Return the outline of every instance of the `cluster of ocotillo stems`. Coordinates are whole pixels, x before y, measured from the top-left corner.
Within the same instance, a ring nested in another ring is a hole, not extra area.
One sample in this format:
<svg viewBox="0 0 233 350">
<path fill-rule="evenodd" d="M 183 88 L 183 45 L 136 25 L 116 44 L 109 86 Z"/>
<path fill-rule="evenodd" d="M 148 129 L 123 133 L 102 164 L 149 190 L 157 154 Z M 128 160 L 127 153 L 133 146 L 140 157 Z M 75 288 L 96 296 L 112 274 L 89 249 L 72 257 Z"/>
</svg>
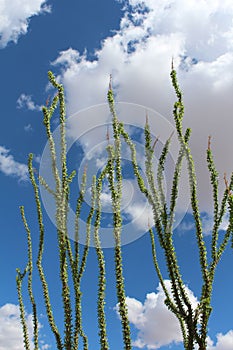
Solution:
<svg viewBox="0 0 233 350">
<path fill-rule="evenodd" d="M 121 204 L 122 196 L 122 171 L 121 152 L 122 142 L 126 143 L 130 150 L 133 169 L 139 188 L 153 209 L 153 229 L 147 224 L 151 240 L 152 256 L 156 272 L 166 297 L 165 303 L 170 311 L 177 317 L 182 331 L 184 348 L 190 350 L 197 344 L 201 350 L 206 350 L 207 327 L 211 309 L 211 296 L 216 267 L 230 239 L 233 231 L 233 175 L 228 183 L 225 176 L 226 189 L 219 205 L 218 182 L 218 175 L 213 158 L 209 137 L 207 152 L 207 161 L 212 187 L 214 210 L 214 220 L 211 247 L 211 258 L 207 258 L 207 249 L 204 239 L 197 195 L 196 173 L 189 143 L 191 132 L 189 128 L 183 133 L 182 121 L 184 114 L 184 106 L 180 89 L 177 81 L 176 72 L 172 66 L 171 77 L 177 100 L 174 105 L 173 115 L 180 148 L 174 168 L 170 197 L 167 201 L 164 189 L 164 171 L 172 134 L 167 140 L 159 158 L 156 175 L 153 166 L 154 149 L 158 139 L 152 140 L 148 116 L 144 127 L 145 143 L 145 166 L 147 184 L 143 179 L 138 162 L 135 145 L 117 116 L 111 79 L 108 92 L 108 103 L 112 117 L 113 141 L 111 143 L 108 130 L 107 135 L 108 143 L 107 148 L 108 158 L 104 167 L 98 177 L 94 174 L 91 188 L 92 196 L 90 210 L 86 222 L 86 243 L 81 257 L 79 242 L 79 221 L 86 190 L 87 169 L 84 170 L 75 212 L 75 239 L 72 245 L 67 230 L 70 190 L 70 185 L 76 174 L 75 170 L 68 174 L 67 161 L 66 134 L 65 100 L 63 86 L 57 82 L 53 74 L 48 72 L 49 80 L 57 91 L 49 107 L 49 101 L 43 108 L 44 122 L 50 149 L 52 171 L 55 182 L 55 189 L 50 188 L 45 179 L 40 176 L 36 179 L 32 162 L 33 154 L 29 155 L 28 165 L 29 175 L 34 191 L 39 229 L 39 246 L 36 263 L 42 287 L 44 301 L 49 325 L 55 337 L 57 349 L 77 350 L 81 343 L 84 350 L 88 350 L 88 338 L 83 329 L 82 322 L 82 302 L 81 281 L 86 266 L 90 242 L 92 222 L 94 222 L 94 240 L 98 263 L 99 275 L 97 303 L 97 310 L 100 346 L 101 350 L 109 350 L 105 306 L 106 278 L 104 252 L 101 246 L 100 232 L 102 211 L 101 204 L 102 183 L 107 180 L 111 194 L 113 219 L 113 233 L 115 241 L 115 269 L 118 310 L 121 319 L 124 350 L 132 350 L 132 343 L 126 301 L 121 244 L 122 222 Z M 173 241 L 175 211 L 179 192 L 178 187 L 184 158 L 188 168 L 191 204 L 202 275 L 202 292 L 196 309 L 191 303 L 183 281 Z M 42 260 L 44 251 L 44 237 L 45 233 L 43 213 L 39 191 L 39 184 L 45 188 L 53 197 L 56 204 L 56 221 L 59 258 L 62 305 L 64 310 L 64 338 L 56 323 Z M 23 272 L 17 269 L 17 287 L 25 350 L 31 350 L 22 290 L 23 279 L 28 275 L 28 293 L 32 307 L 34 340 L 34 349 L 39 350 L 39 324 L 37 306 L 34 296 L 32 283 L 33 271 L 33 262 L 31 234 L 22 205 L 20 211 L 27 235 L 28 249 L 28 262 Z M 158 262 L 156 252 L 156 238 L 163 252 L 171 285 L 171 294 L 167 289 Z M 58 153 L 51 129 L 51 119 L 58 104 L 60 115 L 60 152 Z M 227 210 L 227 205 L 229 210 L 229 225 L 221 241 L 218 234 L 220 225 Z M 74 292 L 74 297 L 70 296 L 72 287 Z M 71 274 L 71 282 L 69 278 L 69 270 Z"/>
</svg>

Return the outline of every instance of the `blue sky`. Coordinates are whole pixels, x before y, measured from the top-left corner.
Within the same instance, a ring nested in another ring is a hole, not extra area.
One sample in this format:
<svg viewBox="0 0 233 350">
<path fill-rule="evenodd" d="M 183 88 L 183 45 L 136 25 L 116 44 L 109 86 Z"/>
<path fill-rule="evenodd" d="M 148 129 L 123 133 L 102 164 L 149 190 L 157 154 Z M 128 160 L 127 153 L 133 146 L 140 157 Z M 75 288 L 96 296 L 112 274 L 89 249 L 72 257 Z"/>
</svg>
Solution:
<svg viewBox="0 0 233 350">
<path fill-rule="evenodd" d="M 47 70 L 52 70 L 65 87 L 67 107 L 70 166 L 75 168 L 80 176 L 83 165 L 88 161 L 88 169 L 95 171 L 106 160 L 105 147 L 106 124 L 110 121 L 106 100 L 109 78 L 112 74 L 119 116 L 127 125 L 137 144 L 138 155 L 143 169 L 143 151 L 141 133 L 147 111 L 153 135 L 160 137 L 159 150 L 173 129 L 172 108 L 175 98 L 169 76 L 172 57 L 184 92 L 185 112 L 184 125 L 192 127 L 193 133 L 190 143 L 196 164 L 200 206 L 206 243 L 210 243 L 212 219 L 212 202 L 205 157 L 208 135 L 212 135 L 212 146 L 219 172 L 220 195 L 224 188 L 223 173 L 229 178 L 232 170 L 233 128 L 232 114 L 233 62 L 233 4 L 226 0 L 204 1 L 134 0 L 123 1 L 107 0 L 69 1 L 69 4 L 47 0 L 16 0 L 13 7 L 7 0 L 0 0 L 0 41 L 1 111 L 0 148 L 1 226 L 2 243 L 0 249 L 1 274 L 0 305 L 0 350 L 23 350 L 15 278 L 15 267 L 23 268 L 26 261 L 26 238 L 18 207 L 23 204 L 32 233 L 34 254 L 37 250 L 38 233 L 32 189 L 27 176 L 27 155 L 31 152 L 35 154 L 35 165 L 38 169 L 46 163 L 46 137 L 42 122 L 41 107 L 53 93 L 47 79 Z M 146 230 L 150 209 L 138 192 L 129 167 L 129 154 L 124 149 L 124 194 L 123 203 L 125 219 L 128 224 L 123 227 L 123 255 L 126 290 L 134 349 L 182 349 L 181 337 L 175 320 L 163 305 L 163 294 L 153 267 L 149 236 Z M 232 250 L 228 247 L 217 269 L 213 295 L 213 311 L 209 325 L 209 339 L 208 350 L 233 350 L 232 299 L 233 279 L 231 271 L 232 262 Z M 177 210 L 177 220 L 174 238 L 182 273 L 189 292 L 194 301 L 199 298 L 201 284 L 196 244 L 189 206 L 188 184 L 184 174 L 182 178 L 181 194 Z M 83 283 L 84 327 L 89 337 L 90 350 L 98 346 L 98 333 L 96 317 L 97 281 L 97 263 L 95 250 L 91 247 Z M 117 302 L 114 275 L 114 257 L 110 242 L 104 240 L 107 272 L 106 309 L 110 345 L 113 350 L 122 349 L 120 322 L 115 309 Z M 60 297 L 59 282 L 56 276 L 57 267 L 56 230 L 49 217 L 44 215 L 47 231 L 44 261 L 58 325 L 62 326 L 62 309 L 59 303 Z M 47 325 L 38 277 L 35 273 L 34 289 L 40 308 L 41 338 L 40 349 L 55 349 L 54 339 Z M 177 145 L 174 139 L 169 157 L 167 174 L 167 193 L 169 193 L 169 171 L 175 159 Z M 109 211 L 109 193 L 106 188 L 102 197 L 106 218 Z M 158 255 L 164 279 L 168 279 L 162 252 L 158 248 Z M 29 325 L 31 311 L 29 301 L 25 298 Z M 226 228 L 226 219 L 224 219 L 220 240 Z M 102 233 L 109 230 L 107 219 Z M 44 201 L 44 209 L 49 213 L 48 204 Z M 57 123 L 55 114 L 53 127 L 56 131 Z"/>
</svg>

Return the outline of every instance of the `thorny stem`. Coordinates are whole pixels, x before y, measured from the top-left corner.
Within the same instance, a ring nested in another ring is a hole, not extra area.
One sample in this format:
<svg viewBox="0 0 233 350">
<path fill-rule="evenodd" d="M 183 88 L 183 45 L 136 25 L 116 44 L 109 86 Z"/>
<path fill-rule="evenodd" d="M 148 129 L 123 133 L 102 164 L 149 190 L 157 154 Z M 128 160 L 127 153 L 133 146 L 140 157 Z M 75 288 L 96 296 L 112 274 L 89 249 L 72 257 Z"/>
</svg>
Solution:
<svg viewBox="0 0 233 350">
<path fill-rule="evenodd" d="M 42 211 L 38 185 L 36 181 L 32 164 L 33 156 L 29 155 L 28 163 L 29 175 L 34 191 L 39 229 L 39 248 L 36 262 L 41 282 L 48 320 L 56 341 L 58 350 L 77 350 L 79 345 L 79 336 L 82 336 L 84 350 L 88 350 L 88 340 L 82 328 L 81 291 L 80 284 L 85 268 L 89 249 L 91 229 L 91 222 L 95 212 L 94 237 L 99 269 L 98 310 L 99 331 L 101 350 L 109 350 L 106 325 L 105 306 L 105 295 L 106 283 L 104 255 L 99 234 L 101 219 L 101 200 L 102 182 L 106 177 L 111 192 L 114 227 L 113 231 L 115 240 L 115 271 L 119 313 L 121 318 L 124 347 L 125 350 L 132 349 L 124 282 L 121 244 L 122 222 L 121 210 L 122 188 L 121 138 L 125 141 L 131 151 L 131 161 L 140 191 L 144 194 L 152 208 L 154 224 L 159 243 L 164 253 L 171 282 L 171 293 L 169 293 L 162 276 L 157 258 L 153 229 L 149 228 L 154 266 L 160 282 L 166 296 L 165 303 L 170 311 L 174 313 L 179 321 L 183 337 L 184 349 L 192 350 L 197 343 L 200 350 L 206 350 L 208 320 L 211 312 L 211 298 L 214 276 L 217 265 L 230 239 L 233 247 L 233 173 L 228 184 L 225 176 L 226 189 L 220 203 L 218 196 L 218 175 L 213 158 L 211 147 L 211 138 L 208 139 L 207 156 L 207 161 L 212 187 L 214 208 L 211 250 L 211 258 L 208 265 L 207 251 L 202 230 L 201 218 L 197 196 L 196 172 L 189 144 L 191 129 L 183 133 L 183 126 L 184 106 L 182 98 L 182 93 L 178 84 L 175 70 L 172 61 L 171 79 L 177 98 L 173 112 L 177 135 L 180 144 L 180 148 L 174 170 L 170 198 L 170 207 L 166 200 L 163 183 L 165 164 L 169 149 L 171 137 L 167 141 L 164 146 L 158 163 L 156 184 L 153 167 L 153 158 L 154 150 L 158 137 L 152 146 L 150 130 L 147 114 L 144 131 L 145 135 L 145 159 L 147 186 L 141 175 L 136 155 L 135 145 L 116 116 L 112 86 L 112 78 L 110 78 L 108 94 L 108 101 L 112 119 L 114 145 L 110 144 L 109 130 L 107 133 L 108 147 L 107 145 L 108 160 L 106 165 L 98 178 L 93 177 L 92 188 L 92 204 L 86 223 L 86 243 L 81 261 L 79 250 L 79 220 L 85 192 L 86 180 L 86 168 L 84 172 L 76 210 L 74 253 L 68 236 L 67 225 L 69 206 L 70 185 L 75 175 L 75 171 L 68 175 L 67 164 L 65 100 L 63 86 L 57 82 L 53 74 L 48 72 L 49 80 L 58 92 L 53 99 L 50 106 L 48 100 L 43 108 L 45 126 L 50 149 L 52 171 L 55 181 L 55 189 L 51 189 L 42 176 L 38 177 L 40 183 L 54 198 L 56 205 L 56 213 L 57 235 L 59 250 L 60 276 L 62 287 L 62 297 L 64 312 L 64 342 L 56 325 L 50 300 L 48 287 L 42 263 L 44 247 L 44 228 Z M 186 292 L 185 286 L 181 275 L 173 240 L 173 227 L 178 194 L 178 187 L 184 157 L 187 162 L 192 210 L 196 229 L 196 238 L 199 251 L 199 259 L 203 280 L 201 298 L 195 310 Z M 22 294 L 22 281 L 28 273 L 28 291 L 33 311 L 34 339 L 35 350 L 38 350 L 38 325 L 36 303 L 32 290 L 32 275 L 33 269 L 31 235 L 25 216 L 23 207 L 20 207 L 21 214 L 28 240 L 28 262 L 23 272 L 18 269 L 16 278 L 21 320 L 23 330 L 25 350 L 30 350 L 30 344 Z M 56 147 L 51 130 L 50 120 L 59 102 L 60 109 L 60 154 L 57 158 Z M 218 234 L 220 225 L 228 206 L 229 215 L 229 223 L 221 243 Z M 70 292 L 69 270 L 70 268 L 74 290 L 74 304 Z M 60 160 L 61 172 L 58 164 L 58 158 Z"/>
<path fill-rule="evenodd" d="M 54 334 L 56 341 L 58 350 L 62 350 L 63 346 L 60 334 L 57 327 L 55 323 L 55 319 L 54 318 L 51 304 L 50 299 L 48 287 L 44 271 L 42 264 L 42 260 L 44 248 L 44 229 L 43 218 L 40 199 L 39 196 L 39 191 L 38 186 L 35 179 L 33 166 L 32 165 L 33 155 L 30 153 L 28 161 L 28 166 L 30 179 L 34 190 L 34 195 L 36 204 L 37 212 L 37 216 L 39 227 L 40 236 L 39 239 L 39 247 L 37 261 L 37 266 L 41 281 L 42 284 L 43 294 L 48 319 L 51 329 Z"/>
<path fill-rule="evenodd" d="M 38 335 L 38 323 L 37 312 L 37 308 L 33 292 L 32 281 L 33 266 L 32 251 L 31 233 L 25 216 L 24 207 L 22 206 L 21 205 L 20 210 L 22 219 L 25 229 L 27 233 L 27 237 L 28 243 L 27 241 L 28 249 L 28 266 L 27 264 L 28 272 L 28 293 L 29 295 L 33 313 L 33 328 L 34 342 L 35 350 L 39 350 Z"/>
<path fill-rule="evenodd" d="M 114 146 L 108 145 L 107 149 L 109 155 L 108 180 L 111 193 L 113 213 L 115 246 L 115 263 L 116 285 L 119 309 L 119 313 L 121 318 L 124 346 L 125 350 L 132 350 L 129 321 L 128 316 L 128 310 L 126 304 L 125 287 L 124 282 L 122 261 L 121 240 L 122 221 L 121 212 L 122 184 L 121 148 L 120 131 L 122 126 L 119 122 L 115 110 L 113 93 L 111 83 L 111 79 L 108 94 L 108 101 L 110 110 L 112 117 L 112 121 L 114 140 Z M 116 180 L 116 185 L 113 184 Z"/>
<path fill-rule="evenodd" d="M 105 264 L 104 255 L 103 251 L 101 247 L 101 241 L 99 235 L 99 231 L 101 220 L 101 198 L 102 182 L 106 176 L 107 170 L 106 166 L 101 173 L 97 181 L 95 177 L 93 179 L 93 189 L 94 187 L 94 182 L 96 187 L 95 193 L 96 199 L 96 217 L 94 225 L 94 235 L 95 245 L 98 262 L 99 271 L 98 296 L 98 317 L 99 331 L 101 350 L 108 350 L 109 348 L 106 326 L 105 305 L 105 297 L 106 281 L 105 274 L 106 276 L 105 268 Z"/>
</svg>

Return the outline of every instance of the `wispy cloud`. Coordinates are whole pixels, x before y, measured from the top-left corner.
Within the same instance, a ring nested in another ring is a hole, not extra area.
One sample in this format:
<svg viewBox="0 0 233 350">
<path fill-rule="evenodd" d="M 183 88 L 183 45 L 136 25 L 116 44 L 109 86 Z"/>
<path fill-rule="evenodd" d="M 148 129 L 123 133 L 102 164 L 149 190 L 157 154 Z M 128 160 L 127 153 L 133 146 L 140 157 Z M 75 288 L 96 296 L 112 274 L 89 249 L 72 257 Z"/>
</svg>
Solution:
<svg viewBox="0 0 233 350">
<path fill-rule="evenodd" d="M 13 156 L 9 153 L 11 151 L 2 146 L 0 146 L 0 171 L 6 174 L 4 175 L 17 177 L 19 180 L 23 181 L 27 181 L 28 179 L 28 169 L 26 164 L 20 163 L 15 160 Z"/>
<path fill-rule="evenodd" d="M 35 155 L 34 157 L 34 161 L 38 163 L 39 165 L 41 161 L 41 155 Z"/>
<path fill-rule="evenodd" d="M 6 47 L 9 42 L 17 43 L 19 37 L 26 34 L 28 30 L 29 22 L 33 16 L 51 12 L 51 6 L 47 4 L 47 0 L 36 0 L 32 1 L 28 0 L 14 0 L 14 3 L 10 1 L 6 0 L 0 0 L 0 48 Z"/>
<path fill-rule="evenodd" d="M 42 107 L 43 106 L 38 105 L 32 100 L 32 96 L 24 94 L 21 94 L 19 98 L 17 100 L 17 108 L 21 109 L 24 108 L 25 108 L 32 111 L 41 111 Z"/>
<path fill-rule="evenodd" d="M 201 218 L 203 234 L 207 236 L 212 234 L 214 225 L 214 220 L 213 216 L 206 212 L 202 212 L 204 213 L 201 213 Z M 189 231 L 195 231 L 195 222 L 189 218 L 185 218 L 178 227 L 178 231 L 179 233 L 183 233 Z M 219 231 L 226 231 L 228 227 L 229 223 L 229 214 L 230 213 L 226 212 L 219 227 Z"/>
<path fill-rule="evenodd" d="M 29 132 L 33 130 L 33 129 L 30 123 L 28 124 L 25 126 L 24 125 L 24 130 L 27 132 Z"/>
</svg>

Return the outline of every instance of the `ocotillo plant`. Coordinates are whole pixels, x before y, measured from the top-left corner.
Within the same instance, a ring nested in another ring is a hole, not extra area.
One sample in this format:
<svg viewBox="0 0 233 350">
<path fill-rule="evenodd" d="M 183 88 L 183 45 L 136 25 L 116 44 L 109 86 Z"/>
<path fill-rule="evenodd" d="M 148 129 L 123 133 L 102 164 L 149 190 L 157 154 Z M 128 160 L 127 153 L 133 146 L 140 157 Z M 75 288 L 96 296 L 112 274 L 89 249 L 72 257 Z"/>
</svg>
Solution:
<svg viewBox="0 0 233 350">
<path fill-rule="evenodd" d="M 55 337 L 57 349 L 78 349 L 81 336 L 84 350 L 88 350 L 88 339 L 82 327 L 81 292 L 80 285 L 85 268 L 90 244 L 91 226 L 92 220 L 94 220 L 94 237 L 99 269 L 99 284 L 97 305 L 100 345 L 102 350 L 109 350 L 106 327 L 105 304 L 105 265 L 104 256 L 99 235 L 99 231 L 101 220 L 101 203 L 100 199 L 102 188 L 102 182 L 108 177 L 111 190 L 114 215 L 114 234 L 116 243 L 115 250 L 116 284 L 120 314 L 122 318 L 122 327 L 125 349 L 131 349 L 131 343 L 129 325 L 125 301 L 124 284 L 122 268 L 121 245 L 120 237 L 121 225 L 120 200 L 121 192 L 120 157 L 120 143 L 118 130 L 115 134 L 115 146 L 108 145 L 109 160 L 97 179 L 94 174 L 92 186 L 92 199 L 91 208 L 86 223 L 86 241 L 82 258 L 80 258 L 79 241 L 79 221 L 86 188 L 86 167 L 83 176 L 79 195 L 77 202 L 75 220 L 75 240 L 73 248 L 68 235 L 68 218 L 70 185 L 75 175 L 75 170 L 68 176 L 66 146 L 66 127 L 64 93 L 62 85 L 57 83 L 53 74 L 49 72 L 49 80 L 58 92 L 55 96 L 50 106 L 43 106 L 44 120 L 50 151 L 52 173 L 55 181 L 55 189 L 50 188 L 45 179 L 40 176 L 36 179 L 32 163 L 33 155 L 29 155 L 28 165 L 29 175 L 33 187 L 39 227 L 39 249 L 36 263 L 42 286 L 44 299 L 49 325 Z M 45 230 L 43 219 L 43 213 L 38 182 L 54 197 L 56 208 L 56 217 L 57 239 L 59 251 L 61 294 L 64 312 L 64 336 L 63 338 L 55 320 L 52 303 L 50 299 L 49 290 L 42 261 L 44 248 Z M 21 214 L 28 238 L 28 262 L 25 269 L 22 273 L 17 268 L 17 287 L 23 330 L 25 349 L 30 350 L 30 343 L 25 314 L 22 291 L 22 283 L 28 272 L 28 291 L 33 310 L 34 338 L 35 349 L 39 349 L 38 336 L 39 325 L 35 300 L 33 295 L 32 280 L 33 261 L 32 254 L 31 233 L 24 212 L 24 207 L 21 207 Z M 60 155 L 57 154 L 57 149 L 51 129 L 51 118 L 58 104 L 60 108 Z M 115 168 L 118 181 L 116 190 L 114 184 Z M 74 291 L 74 301 L 71 296 L 71 287 Z M 117 129 L 117 123 L 114 118 L 113 123 Z M 69 272 L 71 272 L 71 282 L 69 278 Z"/>
<path fill-rule="evenodd" d="M 207 248 L 204 240 L 200 213 L 198 204 L 196 176 L 194 163 L 189 145 L 189 139 L 192 131 L 188 129 L 183 133 L 182 123 L 184 112 L 184 107 L 182 99 L 182 95 L 177 81 L 176 72 L 172 67 L 171 75 L 172 83 L 176 93 L 177 99 L 175 103 L 173 112 L 177 135 L 180 145 L 180 149 L 174 171 L 170 201 L 166 200 L 163 186 L 165 162 L 168 153 L 171 136 L 165 144 L 158 162 L 157 174 L 153 174 L 152 159 L 156 142 L 152 145 L 149 122 L 147 117 L 144 130 L 145 136 L 145 160 L 146 176 L 148 184 L 147 187 L 140 173 L 136 158 L 136 152 L 134 144 L 125 130 L 122 124 L 119 124 L 122 136 L 130 148 L 132 162 L 140 190 L 145 195 L 153 210 L 154 230 L 149 227 L 149 232 L 151 237 L 152 253 L 155 268 L 166 297 L 165 303 L 171 312 L 173 312 L 179 321 L 183 337 L 184 348 L 188 350 L 192 350 L 196 344 L 200 350 L 205 350 L 207 346 L 207 326 L 211 311 L 211 300 L 214 277 L 217 265 L 227 245 L 232 234 L 232 198 L 233 174 L 231 177 L 229 185 L 225 179 L 226 189 L 219 204 L 218 185 L 218 174 L 214 163 L 209 137 L 207 152 L 207 165 L 209 170 L 212 187 L 214 207 L 214 220 L 212 232 L 211 256 L 209 260 L 207 258 Z M 185 285 L 181 275 L 173 239 L 173 228 L 178 192 L 179 181 L 182 168 L 182 160 L 185 158 L 187 162 L 190 190 L 190 194 L 193 217 L 195 222 L 195 232 L 199 255 L 200 268 L 202 273 L 202 292 L 198 305 L 194 308 L 186 292 Z M 171 295 L 166 287 L 157 260 L 154 233 L 158 236 L 160 246 L 163 250 L 169 276 L 171 283 Z M 227 209 L 227 203 L 229 208 L 229 217 L 228 226 L 224 236 L 220 242 L 218 234 L 220 226 Z"/>
<path fill-rule="evenodd" d="M 70 183 L 75 175 L 73 171 L 68 177 L 67 170 L 66 143 L 65 128 L 65 108 L 63 87 L 56 82 L 54 76 L 49 71 L 49 80 L 58 91 L 52 102 L 50 107 L 43 107 L 44 119 L 44 123 L 46 130 L 50 148 L 51 160 L 51 165 L 56 187 L 55 189 L 51 189 L 44 179 L 39 176 L 38 180 L 54 198 L 56 205 L 56 218 L 57 236 L 59 251 L 60 275 L 64 313 L 64 340 L 57 326 L 53 313 L 53 309 L 49 294 L 49 290 L 42 262 L 44 247 L 44 240 L 45 230 L 43 220 L 43 215 L 38 184 L 36 180 L 32 163 L 33 157 L 31 153 L 29 156 L 28 166 L 30 179 L 33 186 L 37 211 L 39 230 L 39 247 L 37 261 L 37 266 L 42 285 L 44 300 L 49 324 L 56 340 L 57 349 L 77 349 L 80 336 L 83 341 L 83 349 L 88 350 L 88 340 L 82 328 L 81 297 L 80 283 L 85 269 L 88 254 L 91 226 L 91 222 L 93 217 L 96 198 L 95 197 L 95 182 L 93 179 L 92 192 L 92 203 L 89 215 L 86 222 L 86 243 L 82 258 L 80 258 L 78 238 L 79 236 L 79 225 L 78 220 L 84 199 L 86 180 L 86 168 L 84 172 L 76 208 L 75 235 L 74 249 L 72 250 L 67 230 L 67 220 Z M 32 269 L 33 265 L 31 243 L 31 234 L 25 216 L 23 207 L 21 207 L 21 214 L 28 236 L 28 263 L 23 273 L 17 270 L 17 285 L 23 329 L 25 349 L 30 349 L 28 333 L 22 296 L 22 281 L 28 271 L 28 290 L 33 309 L 34 339 L 35 349 L 38 349 L 38 320 L 36 310 L 36 304 L 33 296 L 32 287 Z M 56 147 L 51 130 L 50 123 L 51 118 L 59 102 L 60 104 L 60 140 L 61 150 L 60 154 L 61 174 L 59 172 L 58 161 L 56 151 Z M 74 290 L 74 302 L 72 303 L 70 291 L 70 284 L 68 280 L 68 271 L 71 270 L 72 282 L 72 286 Z"/>
<path fill-rule="evenodd" d="M 156 140 L 153 144 L 147 116 L 144 130 L 145 140 L 145 166 L 147 183 L 143 180 L 137 160 L 135 144 L 116 115 L 112 86 L 110 81 L 108 96 L 109 109 L 112 115 L 113 143 L 109 142 L 107 147 L 108 157 L 100 175 L 93 174 L 91 207 L 86 222 L 86 242 L 81 258 L 79 246 L 79 219 L 86 189 L 86 167 L 84 171 L 75 213 L 75 240 L 73 246 L 68 235 L 68 219 L 70 188 L 75 172 L 68 173 L 67 160 L 65 103 L 63 87 L 57 83 L 53 74 L 49 71 L 49 79 L 57 92 L 50 105 L 43 107 L 44 122 L 50 149 L 51 167 L 55 182 L 55 188 L 50 188 L 43 177 L 36 178 L 32 163 L 33 155 L 29 155 L 28 167 L 30 179 L 33 186 L 39 227 L 39 246 L 36 264 L 40 277 L 48 320 L 51 330 L 55 337 L 57 349 L 76 350 L 82 345 L 84 350 L 88 350 L 88 339 L 82 327 L 81 281 L 86 266 L 90 242 L 92 220 L 94 224 L 94 241 L 98 261 L 99 275 L 97 306 L 100 346 L 101 350 L 108 350 L 109 346 L 106 323 L 105 306 L 105 296 L 106 278 L 104 252 L 101 246 L 100 230 L 102 209 L 101 205 L 102 181 L 107 181 L 111 193 L 113 222 L 113 234 L 115 241 L 115 272 L 119 314 L 121 319 L 124 349 L 128 350 L 132 349 L 129 322 L 126 302 L 121 245 L 122 221 L 121 207 L 122 195 L 122 174 L 121 149 L 123 141 L 129 147 L 134 174 L 140 190 L 145 196 L 152 207 L 154 224 L 153 228 L 147 227 L 151 238 L 152 256 L 155 268 L 166 297 L 165 303 L 170 311 L 177 317 L 182 331 L 184 348 L 190 350 L 197 346 L 201 350 L 205 350 L 207 346 L 207 329 L 211 308 L 211 296 L 216 267 L 233 233 L 233 175 L 229 182 L 225 179 L 226 189 L 220 202 L 218 192 L 218 175 L 214 162 L 209 138 L 207 150 L 207 162 L 212 186 L 214 207 L 214 221 L 212 233 L 211 256 L 207 260 L 207 248 L 204 240 L 197 194 L 196 173 L 189 143 L 191 132 L 190 128 L 183 132 L 182 122 L 184 114 L 182 95 L 177 81 L 176 72 L 172 67 L 171 76 L 172 82 L 177 98 L 173 112 L 177 135 L 180 147 L 174 170 L 170 196 L 168 201 L 164 190 L 164 173 L 171 137 L 165 143 L 159 159 L 156 174 L 153 167 L 153 157 Z M 195 224 L 195 232 L 199 255 L 200 268 L 202 273 L 202 292 L 197 307 L 193 306 L 186 290 L 179 266 L 173 239 L 175 211 L 179 194 L 178 187 L 184 158 L 187 161 L 192 211 Z M 38 181 L 53 196 L 56 207 L 56 224 L 59 253 L 58 261 L 60 268 L 61 296 L 64 312 L 64 336 L 59 329 L 54 316 L 52 303 L 42 261 L 44 248 L 45 230 Z M 33 312 L 34 338 L 34 349 L 39 349 L 38 330 L 39 326 L 37 305 L 34 297 L 32 280 L 33 268 L 31 233 L 25 216 L 24 207 L 21 207 L 21 215 L 27 235 L 28 249 L 28 262 L 23 272 L 17 269 L 17 287 L 24 338 L 25 349 L 30 350 L 30 344 L 25 314 L 22 291 L 23 280 L 28 276 L 28 292 Z M 155 234 L 157 235 L 166 263 L 171 285 L 171 293 L 167 290 L 156 256 Z M 53 114 L 58 104 L 60 109 L 60 151 L 58 155 L 50 123 Z M 221 241 L 218 235 L 219 229 L 228 205 L 229 209 L 229 223 L 225 234 Z M 73 287 L 74 297 L 70 291 Z"/>
</svg>

